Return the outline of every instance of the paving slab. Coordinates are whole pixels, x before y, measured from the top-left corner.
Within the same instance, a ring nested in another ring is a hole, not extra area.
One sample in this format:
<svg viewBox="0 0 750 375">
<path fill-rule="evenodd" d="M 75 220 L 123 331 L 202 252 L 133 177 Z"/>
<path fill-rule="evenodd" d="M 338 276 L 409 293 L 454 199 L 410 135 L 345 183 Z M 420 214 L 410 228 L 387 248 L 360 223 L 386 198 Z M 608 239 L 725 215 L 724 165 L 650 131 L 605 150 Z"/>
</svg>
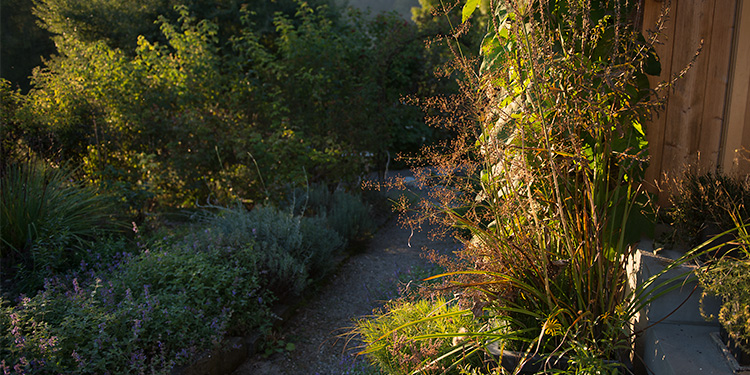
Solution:
<svg viewBox="0 0 750 375">
<path fill-rule="evenodd" d="M 643 353 L 645 374 L 668 375 L 702 374 L 709 375 L 734 375 L 734 371 L 732 370 L 718 346 L 711 338 L 711 333 L 718 332 L 718 327 L 684 324 L 660 323 L 645 332 Z"/>
<path fill-rule="evenodd" d="M 674 375 L 693 374 L 734 375 L 735 373 L 716 342 L 710 335 L 719 333 L 719 324 L 715 321 L 707 321 L 701 313 L 701 290 L 694 277 L 688 277 L 695 269 L 696 265 L 683 265 L 661 276 L 659 280 L 667 280 L 674 277 L 681 276 L 671 284 L 675 289 L 661 296 L 643 309 L 633 322 L 635 331 L 640 333 L 636 339 L 636 355 L 640 360 L 635 360 L 637 373 L 652 375 Z M 683 253 L 676 251 L 668 251 L 654 252 L 651 240 L 642 240 L 632 263 L 629 268 L 631 287 L 639 285 L 652 276 L 657 274 Z M 708 298 L 703 301 L 703 310 L 709 314 L 717 314 L 721 302 L 716 298 Z"/>
</svg>

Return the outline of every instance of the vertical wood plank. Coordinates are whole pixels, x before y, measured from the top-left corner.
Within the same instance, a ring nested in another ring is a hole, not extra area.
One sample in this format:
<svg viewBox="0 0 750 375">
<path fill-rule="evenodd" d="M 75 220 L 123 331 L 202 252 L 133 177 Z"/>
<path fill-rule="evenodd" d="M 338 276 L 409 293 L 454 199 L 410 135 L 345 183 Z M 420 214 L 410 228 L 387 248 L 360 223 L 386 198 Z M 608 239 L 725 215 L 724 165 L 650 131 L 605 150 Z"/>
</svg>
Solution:
<svg viewBox="0 0 750 375">
<path fill-rule="evenodd" d="M 705 80 L 704 99 L 698 150 L 700 155 L 699 166 L 700 170 L 713 171 L 719 166 L 725 112 L 730 73 L 732 44 L 735 29 L 734 25 L 736 0 L 716 0 L 713 9 L 713 19 L 709 42 L 708 65 Z"/>
<path fill-rule="evenodd" d="M 680 2 L 675 21 L 675 29 L 679 34 L 679 38 L 675 38 L 672 61 L 674 73 L 678 71 L 690 63 L 703 39 L 704 45 L 702 52 L 695 61 L 693 66 L 683 78 L 675 83 L 674 90 L 670 95 L 669 105 L 667 109 L 668 120 L 665 129 L 664 149 L 662 159 L 663 171 L 667 165 L 670 177 L 679 177 L 689 165 L 694 165 L 698 159 L 698 151 L 701 133 L 701 125 L 703 110 L 703 100 L 708 63 L 708 57 L 711 53 L 711 49 L 709 36 L 713 21 L 714 0 L 693 0 Z"/>
<path fill-rule="evenodd" d="M 735 168 L 732 172 L 739 175 L 747 176 L 750 172 L 750 74 L 744 74 L 739 76 L 746 80 L 743 82 L 737 82 L 742 86 L 739 90 L 744 96 L 744 100 L 736 104 L 732 103 L 737 115 L 734 119 L 734 125 L 741 129 L 742 135 L 740 145 L 735 154 Z M 737 69 L 742 69 L 746 71 L 750 70 L 750 65 L 740 66 L 738 64 Z"/>
<path fill-rule="evenodd" d="M 750 173 L 750 92 L 749 92 L 744 103 L 744 115 L 741 121 L 738 121 L 738 125 L 743 127 L 742 147 L 739 156 L 739 166 L 737 172 L 738 174 L 746 176 Z M 748 91 L 750 91 L 750 79 L 745 83 L 745 87 L 748 87 Z M 750 65 L 745 65 L 743 69 L 750 70 Z"/>
<path fill-rule="evenodd" d="M 648 38 L 655 30 L 656 24 L 663 11 L 667 11 L 667 19 L 659 39 L 659 43 L 654 47 L 661 63 L 661 73 L 659 77 L 648 76 L 649 82 L 652 88 L 669 79 L 672 73 L 672 51 L 674 43 L 675 27 L 675 18 L 677 7 L 677 1 L 672 1 L 670 9 L 663 9 L 669 3 L 655 0 L 644 0 L 643 21 L 642 26 L 644 35 Z M 653 193 L 657 192 L 656 187 L 662 175 L 662 155 L 667 115 L 666 110 L 662 110 L 653 117 L 646 125 L 647 138 L 649 145 L 650 164 L 645 174 L 646 188 Z M 668 92 L 663 92 L 661 96 L 666 96 L 665 109 L 668 104 Z"/>
<path fill-rule="evenodd" d="M 736 40 L 733 49 L 734 57 L 731 74 L 729 100 L 724 141 L 724 154 L 722 158 L 722 168 L 729 173 L 740 173 L 745 174 L 750 172 L 750 166 L 745 162 L 739 163 L 745 158 L 740 153 L 743 148 L 750 148 L 748 140 L 743 142 L 746 134 L 750 134 L 750 126 L 747 112 L 750 107 L 750 69 L 750 20 L 750 5 L 741 0 L 738 4 L 737 30 L 735 36 Z"/>
</svg>

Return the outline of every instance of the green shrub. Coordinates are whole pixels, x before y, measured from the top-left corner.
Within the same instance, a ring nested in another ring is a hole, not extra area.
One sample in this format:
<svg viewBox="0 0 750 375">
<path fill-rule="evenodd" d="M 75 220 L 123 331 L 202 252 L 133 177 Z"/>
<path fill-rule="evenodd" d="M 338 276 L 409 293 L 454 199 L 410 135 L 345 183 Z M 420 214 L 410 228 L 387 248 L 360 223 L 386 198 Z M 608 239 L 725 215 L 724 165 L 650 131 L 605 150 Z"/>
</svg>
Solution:
<svg viewBox="0 0 750 375">
<path fill-rule="evenodd" d="M 18 89 L 13 89 L 12 84 L 3 77 L 0 80 L 0 115 L 0 135 L 0 175 L 2 175 L 6 167 L 13 163 L 13 161 L 18 159 L 23 152 L 20 151 L 24 147 L 19 147 L 23 140 L 30 141 L 28 133 L 28 129 L 23 129 L 23 123 L 18 118 L 18 110 L 21 105 L 23 97 Z"/>
<path fill-rule="evenodd" d="M 308 190 L 297 189 L 293 195 L 293 200 L 289 204 L 298 215 L 317 216 L 325 219 L 329 226 L 334 230 L 347 242 L 365 239 L 375 231 L 375 227 L 372 217 L 372 208 L 364 202 L 361 196 L 337 189 L 332 192 L 324 185 L 319 184 L 311 186 Z"/>
<path fill-rule="evenodd" d="M 703 290 L 701 298 L 701 312 L 708 321 L 716 318 L 728 334 L 729 341 L 741 348 L 743 352 L 750 352 L 750 237 L 748 233 L 746 221 L 738 218 L 738 212 L 735 210 L 728 213 L 737 221 L 732 234 L 737 240 L 731 244 L 732 250 L 720 256 L 716 256 L 709 259 L 704 266 L 697 269 L 696 274 Z M 721 306 L 717 316 L 713 316 L 704 312 L 703 299 L 708 296 L 713 296 L 721 299 Z M 718 247 L 728 247 L 731 245 L 716 241 Z"/>
<path fill-rule="evenodd" d="M 371 235 L 375 230 L 371 215 L 371 209 L 357 196 L 340 191 L 333 192 L 332 204 L 326 219 L 331 227 L 344 238 L 350 241 L 361 240 Z"/>
<path fill-rule="evenodd" d="M 209 231 L 197 235 L 201 240 L 167 242 L 136 255 L 123 255 L 119 262 L 104 270 L 82 269 L 79 278 L 68 276 L 48 280 L 45 290 L 31 298 L 23 298 L 14 306 L 2 301 L 3 317 L 0 321 L 0 355 L 9 367 L 20 366 L 28 373 L 74 373 L 91 374 L 114 373 L 169 373 L 174 366 L 184 364 L 218 344 L 227 334 L 242 334 L 267 328 L 271 315 L 268 306 L 273 298 L 260 287 L 256 253 L 252 239 L 240 245 L 230 245 L 218 235 Z"/>
<path fill-rule="evenodd" d="M 444 373 L 452 363 L 470 360 L 472 350 L 463 345 L 471 339 L 462 336 L 462 332 L 476 332 L 479 328 L 470 311 L 461 310 L 454 301 L 448 302 L 441 298 L 431 300 L 420 300 L 415 302 L 401 301 L 392 302 L 386 308 L 387 312 L 370 319 L 364 319 L 357 322 L 357 329 L 367 347 L 368 358 L 386 374 L 411 374 L 417 371 L 428 373 Z M 459 373 L 455 368 L 448 373 Z"/>
<path fill-rule="evenodd" d="M 0 241 L 0 256 L 4 259 L 2 272 L 17 272 L 25 281 L 28 290 L 41 286 L 40 280 L 55 273 L 64 271 L 76 264 L 82 251 L 89 245 L 94 238 L 113 228 L 110 218 L 110 201 L 106 196 L 100 195 L 93 189 L 72 180 L 71 175 L 58 168 L 53 168 L 39 162 L 29 162 L 10 166 L 0 178 L 0 216 L 2 241 Z"/>
<path fill-rule="evenodd" d="M 327 223 L 319 218 L 310 218 L 299 216 L 270 207 L 261 206 L 248 211 L 238 206 L 233 208 L 222 208 L 215 214 L 206 214 L 203 219 L 207 226 L 224 236 L 225 241 L 235 242 L 250 239 L 255 242 L 259 266 L 263 276 L 263 285 L 278 294 L 284 294 L 288 292 L 299 293 L 313 280 L 321 279 L 331 267 L 337 254 L 342 250 L 344 243 L 336 232 L 328 228 Z"/>
<path fill-rule="evenodd" d="M 302 254 L 305 255 L 305 260 L 309 273 L 313 280 L 320 280 L 330 272 L 336 266 L 346 242 L 336 231 L 329 227 L 331 225 L 323 218 L 316 217 L 312 218 L 301 218 L 300 229 L 303 240 L 302 248 L 303 248 Z"/>
</svg>

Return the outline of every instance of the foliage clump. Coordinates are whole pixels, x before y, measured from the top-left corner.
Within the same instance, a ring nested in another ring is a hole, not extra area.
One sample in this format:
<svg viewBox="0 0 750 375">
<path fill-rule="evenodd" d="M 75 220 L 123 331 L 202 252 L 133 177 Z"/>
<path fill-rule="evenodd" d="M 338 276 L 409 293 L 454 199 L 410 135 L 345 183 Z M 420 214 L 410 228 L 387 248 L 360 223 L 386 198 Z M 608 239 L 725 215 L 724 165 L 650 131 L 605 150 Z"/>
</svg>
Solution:
<svg viewBox="0 0 750 375">
<path fill-rule="evenodd" d="M 258 246 L 257 255 L 260 269 L 264 272 L 264 286 L 278 295 L 290 293 L 300 293 L 313 280 L 321 280 L 335 263 L 335 259 L 342 253 L 345 242 L 329 225 L 323 217 L 305 217 L 282 211 L 272 207 L 257 207 L 249 212 L 240 206 L 229 209 L 221 209 L 216 213 L 203 218 L 207 225 L 217 231 L 222 237 L 231 242 L 245 240 L 250 237 Z"/>
<path fill-rule="evenodd" d="M 80 256 L 83 260 L 79 265 L 45 279 L 43 288 L 35 294 L 21 295 L 14 304 L 2 296 L 0 327 L 0 354 L 7 369 L 17 367 L 21 373 L 73 372 L 85 374 L 116 373 L 169 373 L 176 366 L 188 364 L 198 356 L 217 347 L 225 337 L 268 332 L 277 317 L 271 311 L 272 304 L 279 299 L 298 298 L 305 289 L 328 274 L 339 259 L 345 242 L 322 216 L 305 217 L 271 207 L 259 206 L 249 211 L 240 205 L 232 208 L 212 208 L 200 215 L 200 220 L 184 235 L 150 239 L 142 236 L 134 225 L 136 249 L 129 248 L 125 242 L 100 242 Z"/>
<path fill-rule="evenodd" d="M 737 220 L 744 222 L 750 221 L 750 183 L 745 179 L 720 173 L 688 173 L 681 178 L 676 180 L 674 186 L 675 193 L 671 196 L 672 206 L 668 213 L 673 222 L 675 240 L 679 239 L 691 246 L 697 246 L 703 241 L 713 236 L 735 228 Z"/>
<path fill-rule="evenodd" d="M 477 338 L 472 348 L 485 352 L 493 341 L 528 358 L 538 354 L 547 358 L 569 355 L 583 367 L 598 363 L 597 370 L 608 370 L 607 360 L 628 361 L 629 320 L 651 297 L 641 289 L 628 290 L 626 267 L 635 241 L 650 231 L 647 194 L 640 188 L 649 157 L 644 123 L 658 106 L 646 75 L 659 75 L 660 67 L 653 49 L 657 34 L 643 36 L 634 25 L 635 4 L 625 1 L 491 1 L 487 32 L 480 46 L 482 61 L 460 58 L 452 65 L 463 70 L 462 95 L 433 100 L 428 108 L 438 114 L 429 118 L 433 124 L 454 129 L 459 135 L 444 144 L 426 149 L 423 164 L 432 166 L 417 171 L 418 186 L 432 186 L 432 196 L 416 208 L 423 213 L 422 219 L 444 224 L 446 231 L 465 244 L 457 261 L 447 262 L 446 286 L 460 290 L 463 314 L 476 317 L 490 316 L 507 322 L 505 337 L 500 338 L 485 321 L 473 333 Z M 468 0 L 462 10 L 464 21 L 470 18 L 480 1 Z M 426 358 L 422 364 L 437 362 L 437 357 Z M 374 339 L 369 346 L 381 345 Z"/>
<path fill-rule="evenodd" d="M 719 214 L 729 216 L 734 223 L 730 229 L 712 236 L 710 240 L 698 246 L 709 248 L 706 252 L 711 253 L 711 257 L 705 257 L 705 263 L 695 271 L 702 289 L 701 300 L 701 314 L 708 320 L 718 319 L 727 337 L 722 337 L 738 361 L 744 361 L 750 351 L 750 287 L 750 237 L 748 233 L 745 218 L 741 217 L 743 206 L 720 206 Z M 705 311 L 704 302 L 707 297 L 718 297 L 720 301 L 720 308 L 716 316 Z M 734 199 L 740 199 L 744 196 L 733 196 Z M 727 203 L 726 196 L 720 203 Z M 723 192 L 728 194 L 728 189 Z"/>
<path fill-rule="evenodd" d="M 72 174 L 37 161 L 8 166 L 0 175 L 0 260 L 0 273 L 5 278 L 14 278 L 22 282 L 21 290 L 29 292 L 41 287 L 44 279 L 76 265 L 81 259 L 80 253 L 93 243 L 95 239 L 115 230 L 112 212 L 113 203 L 110 197 L 97 194 L 96 190 L 72 179 Z"/>
<path fill-rule="evenodd" d="M 703 291 L 702 297 L 715 296 L 721 298 L 721 306 L 717 316 L 705 315 L 709 319 L 717 319 L 730 336 L 732 341 L 738 343 L 744 352 L 750 352 L 750 303 L 750 293 L 747 288 L 750 283 L 750 261 L 747 256 L 747 251 L 743 250 L 744 254 L 740 258 L 725 256 L 697 272 Z M 743 248 L 748 244 L 744 243 Z"/>
<path fill-rule="evenodd" d="M 305 189 L 298 189 L 292 195 L 289 205 L 293 212 L 300 215 L 324 218 L 327 223 L 344 240 L 346 244 L 367 239 L 375 230 L 374 223 L 372 219 L 373 208 L 365 202 L 363 197 L 337 188 L 332 193 L 326 185 L 315 185 Z"/>
<path fill-rule="evenodd" d="M 369 359 L 387 374 L 408 375 L 416 372 L 430 374 L 459 373 L 459 368 L 452 363 L 456 357 L 474 357 L 464 359 L 464 362 L 472 361 L 476 364 L 479 360 L 477 353 L 468 346 L 461 345 L 457 348 L 455 344 L 460 344 L 472 339 L 461 333 L 476 331 L 479 327 L 473 319 L 464 315 L 455 300 L 447 301 L 442 297 L 412 301 L 406 300 L 391 301 L 385 308 L 386 312 L 371 319 L 363 319 L 358 322 L 358 331 L 366 343 L 373 343 L 366 350 Z"/>
</svg>

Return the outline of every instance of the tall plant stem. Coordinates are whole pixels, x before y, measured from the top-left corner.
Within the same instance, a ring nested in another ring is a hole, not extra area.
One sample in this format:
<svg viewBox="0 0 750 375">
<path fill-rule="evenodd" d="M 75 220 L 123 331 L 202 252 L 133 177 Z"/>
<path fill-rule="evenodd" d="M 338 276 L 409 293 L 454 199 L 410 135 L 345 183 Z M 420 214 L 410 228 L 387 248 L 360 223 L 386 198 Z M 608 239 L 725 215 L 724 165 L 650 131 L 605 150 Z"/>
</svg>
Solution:
<svg viewBox="0 0 750 375">
<path fill-rule="evenodd" d="M 557 167 L 554 158 L 554 153 L 551 147 L 551 143 L 547 121 L 540 105 L 535 101 L 540 100 L 541 94 L 537 86 L 537 74 L 532 57 L 528 59 L 532 78 L 530 86 L 535 97 L 530 100 L 533 110 L 538 113 L 543 133 L 548 158 L 550 163 L 553 180 L 557 209 L 561 225 L 562 223 L 567 248 L 571 248 L 570 240 L 568 235 L 569 231 L 564 215 L 557 172 Z M 546 266 L 549 262 L 547 248 L 540 249 L 543 262 L 544 285 L 547 302 L 550 308 L 554 307 L 550 285 L 549 274 Z M 524 38 L 524 46 L 529 57 L 533 56 L 532 46 L 525 25 L 520 25 Z M 520 68 L 522 62 L 517 62 Z"/>
</svg>

